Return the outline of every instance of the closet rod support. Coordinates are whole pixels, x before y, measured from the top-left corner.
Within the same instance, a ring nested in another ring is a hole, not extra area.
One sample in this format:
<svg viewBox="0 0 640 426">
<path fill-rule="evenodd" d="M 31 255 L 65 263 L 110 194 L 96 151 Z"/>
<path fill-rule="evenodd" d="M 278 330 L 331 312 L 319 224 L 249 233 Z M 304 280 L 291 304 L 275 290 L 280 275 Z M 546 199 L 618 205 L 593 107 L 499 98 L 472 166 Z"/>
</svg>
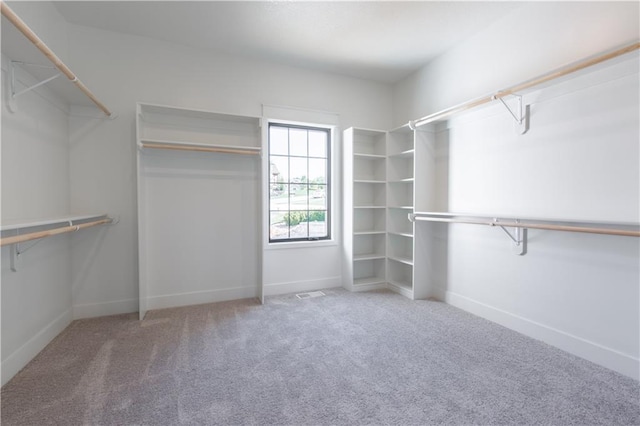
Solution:
<svg viewBox="0 0 640 426">
<path fill-rule="evenodd" d="M 500 101 L 514 119 L 518 126 L 518 130 L 521 134 L 525 134 L 529 130 L 530 112 L 530 105 L 523 106 L 523 102 L 522 95 L 514 94 L 503 94 L 499 92 L 491 97 Z M 515 97 L 517 100 L 517 110 L 515 113 L 512 109 L 503 99 L 506 95 Z"/>
<path fill-rule="evenodd" d="M 10 270 L 13 272 L 17 272 L 17 262 L 19 254 L 18 249 L 18 244 L 14 244 L 10 246 Z"/>
<path fill-rule="evenodd" d="M 516 254 L 523 256 L 522 255 L 526 254 L 527 246 L 528 232 L 527 228 L 515 227 L 514 230 L 514 234 L 508 231 L 505 226 L 501 225 L 496 217 L 491 225 L 500 227 L 511 240 Z M 515 223 L 518 224 L 520 220 L 516 220 Z"/>
<path fill-rule="evenodd" d="M 37 88 L 48 83 L 62 75 L 62 73 L 58 72 L 54 75 L 19 91 L 16 91 L 17 84 L 16 83 L 16 73 L 15 69 L 17 64 L 43 68 L 55 70 L 55 67 L 37 64 L 33 64 L 20 61 L 11 61 L 9 70 L 10 74 L 10 84 L 9 109 L 12 113 L 17 111 L 17 106 L 15 102 L 16 98 Z"/>
</svg>

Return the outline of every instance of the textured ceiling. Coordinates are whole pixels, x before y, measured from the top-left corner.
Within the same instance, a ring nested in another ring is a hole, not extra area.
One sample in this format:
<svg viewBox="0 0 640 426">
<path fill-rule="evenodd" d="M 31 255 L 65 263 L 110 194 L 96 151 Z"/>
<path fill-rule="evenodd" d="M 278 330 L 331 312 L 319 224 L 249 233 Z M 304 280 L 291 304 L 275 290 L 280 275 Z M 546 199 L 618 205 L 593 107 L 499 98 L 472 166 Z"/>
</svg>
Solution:
<svg viewBox="0 0 640 426">
<path fill-rule="evenodd" d="M 518 3 L 506 2 L 290 2 L 151 1 L 71 1 L 53 3 L 69 23 L 149 37 L 189 46 L 254 58 L 385 82 L 396 82 L 448 49 L 518 7 Z"/>
</svg>

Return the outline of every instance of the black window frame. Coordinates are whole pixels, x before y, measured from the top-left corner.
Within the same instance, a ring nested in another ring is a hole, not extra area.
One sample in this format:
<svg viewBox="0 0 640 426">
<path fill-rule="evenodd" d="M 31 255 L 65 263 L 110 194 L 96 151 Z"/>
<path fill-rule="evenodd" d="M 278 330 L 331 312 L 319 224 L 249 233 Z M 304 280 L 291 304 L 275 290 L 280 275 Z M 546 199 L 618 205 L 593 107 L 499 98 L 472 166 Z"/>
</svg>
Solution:
<svg viewBox="0 0 640 426">
<path fill-rule="evenodd" d="M 292 124 L 281 122 L 269 122 L 267 131 L 268 145 L 267 162 L 269 169 L 271 166 L 271 131 L 272 127 L 278 127 L 286 129 L 298 129 L 310 131 L 320 131 L 326 133 L 327 137 L 326 156 L 326 169 L 325 198 L 326 208 L 325 212 L 326 226 L 326 236 L 320 237 L 308 237 L 291 238 L 290 233 L 288 238 L 282 238 L 272 239 L 271 234 L 271 195 L 270 191 L 272 183 L 271 178 L 271 170 L 268 171 L 268 203 L 267 207 L 268 215 L 268 238 L 270 244 L 275 244 L 297 242 L 316 242 L 332 240 L 332 169 L 331 165 L 332 161 L 332 128 L 313 125 Z M 305 157 L 301 156 L 292 156 L 289 151 L 286 157 L 290 158 L 322 158 L 309 156 L 307 141 L 307 154 Z M 289 208 L 286 212 L 299 211 L 306 211 L 299 209 L 292 209 L 289 200 Z M 308 203 L 306 210 L 308 216 L 310 212 L 322 210 L 309 210 Z M 290 175 L 289 180 L 286 184 L 288 188 L 292 184 Z M 278 156 L 285 156 L 278 154 L 274 154 Z M 308 182 L 306 186 L 311 186 Z M 309 190 L 306 194 L 310 195 Z"/>
</svg>

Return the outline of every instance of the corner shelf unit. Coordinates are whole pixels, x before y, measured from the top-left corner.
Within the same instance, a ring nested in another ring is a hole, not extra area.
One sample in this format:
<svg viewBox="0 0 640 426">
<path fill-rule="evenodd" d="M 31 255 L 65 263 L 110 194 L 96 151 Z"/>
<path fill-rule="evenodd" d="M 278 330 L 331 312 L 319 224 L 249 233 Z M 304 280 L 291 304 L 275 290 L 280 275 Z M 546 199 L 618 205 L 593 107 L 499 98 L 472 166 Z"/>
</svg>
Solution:
<svg viewBox="0 0 640 426">
<path fill-rule="evenodd" d="M 344 131 L 344 172 L 345 185 L 344 214 L 345 257 L 343 276 L 350 291 L 361 291 L 382 288 L 388 288 L 413 299 L 426 297 L 422 283 L 426 282 L 424 265 L 414 265 L 414 258 L 417 247 L 414 236 L 414 223 L 409 220 L 409 215 L 430 204 L 424 190 L 416 191 L 416 181 L 428 185 L 432 180 L 428 175 L 434 168 L 427 166 L 427 171 L 415 166 L 421 161 L 429 160 L 429 133 L 425 130 L 412 130 L 408 125 L 388 132 L 368 129 L 350 128 Z"/>
</svg>

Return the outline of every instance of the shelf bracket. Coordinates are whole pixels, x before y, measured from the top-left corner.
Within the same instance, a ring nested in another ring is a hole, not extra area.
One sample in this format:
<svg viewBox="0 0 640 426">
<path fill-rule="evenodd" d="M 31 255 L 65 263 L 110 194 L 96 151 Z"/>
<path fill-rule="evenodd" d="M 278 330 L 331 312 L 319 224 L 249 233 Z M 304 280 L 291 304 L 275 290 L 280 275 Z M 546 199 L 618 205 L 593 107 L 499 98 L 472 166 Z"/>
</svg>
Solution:
<svg viewBox="0 0 640 426">
<path fill-rule="evenodd" d="M 498 99 L 503 105 L 514 119 L 518 127 L 519 134 L 525 134 L 529 130 L 530 118 L 530 105 L 523 106 L 523 102 L 522 95 L 513 94 L 509 95 L 517 98 L 517 110 L 515 111 L 504 101 L 503 97 L 499 93 L 495 95 L 494 94 L 493 99 Z"/>
<path fill-rule="evenodd" d="M 513 244 L 513 248 L 516 254 L 521 256 L 526 254 L 527 250 L 528 230 L 527 228 L 523 228 L 517 227 L 514 228 L 513 234 L 506 229 L 506 227 L 500 224 L 497 218 L 494 219 L 493 226 L 497 226 L 501 228 L 505 233 L 509 237 Z M 518 223 L 519 219 L 514 222 Z"/>
<path fill-rule="evenodd" d="M 12 244 L 10 247 L 10 270 L 13 272 L 17 272 L 17 261 L 19 256 L 18 245 L 19 244 Z"/>
<path fill-rule="evenodd" d="M 57 68 L 50 66 L 35 64 L 18 61 L 11 61 L 9 70 L 10 76 L 9 100 L 8 104 L 10 112 L 16 112 L 18 109 L 15 100 L 18 97 L 45 84 L 46 84 L 62 75 L 62 73 L 58 72 L 54 75 L 21 90 L 16 92 L 16 65 L 30 66 L 35 67 L 55 70 Z"/>
</svg>

